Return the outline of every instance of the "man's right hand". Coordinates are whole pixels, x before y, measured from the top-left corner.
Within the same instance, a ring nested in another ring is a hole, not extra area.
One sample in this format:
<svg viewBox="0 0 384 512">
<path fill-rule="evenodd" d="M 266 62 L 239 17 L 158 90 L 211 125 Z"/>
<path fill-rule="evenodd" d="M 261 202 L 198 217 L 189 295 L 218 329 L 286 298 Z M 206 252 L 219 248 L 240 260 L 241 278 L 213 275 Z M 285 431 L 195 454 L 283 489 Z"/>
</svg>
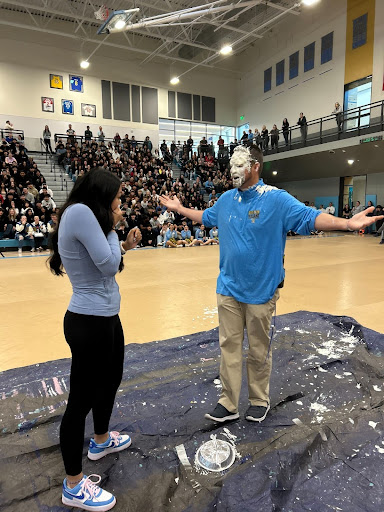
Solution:
<svg viewBox="0 0 384 512">
<path fill-rule="evenodd" d="M 171 211 L 175 211 L 178 212 L 179 208 L 182 206 L 179 200 L 176 196 L 171 197 L 169 196 L 163 195 L 159 197 L 161 204 Z"/>
</svg>

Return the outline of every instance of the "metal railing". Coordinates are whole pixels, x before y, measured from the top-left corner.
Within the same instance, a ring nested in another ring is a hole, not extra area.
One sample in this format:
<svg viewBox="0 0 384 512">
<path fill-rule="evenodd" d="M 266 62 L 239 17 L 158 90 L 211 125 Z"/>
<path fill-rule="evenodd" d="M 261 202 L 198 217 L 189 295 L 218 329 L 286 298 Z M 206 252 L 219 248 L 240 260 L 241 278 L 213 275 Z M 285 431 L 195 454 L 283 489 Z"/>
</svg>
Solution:
<svg viewBox="0 0 384 512">
<path fill-rule="evenodd" d="M 0 129 L 0 131 L 1 139 L 5 138 L 9 136 L 17 140 L 20 135 L 21 140 L 24 140 L 24 130 L 19 130 L 11 129 L 13 130 L 5 129 Z"/>
<path fill-rule="evenodd" d="M 56 144 L 61 139 L 64 145 L 69 141 L 76 142 L 81 145 L 85 142 L 93 143 L 92 142 L 99 144 L 103 142 L 107 146 L 109 142 L 112 144 L 112 147 L 118 146 L 123 147 L 124 144 L 130 144 L 130 145 L 134 144 L 137 146 L 142 147 L 145 143 L 145 141 L 134 140 L 134 141 L 123 138 L 117 143 L 114 138 L 110 138 L 104 137 L 102 140 L 96 136 L 91 138 L 76 134 L 72 135 L 56 133 L 54 136 L 54 140 Z"/>
<path fill-rule="evenodd" d="M 41 155 L 44 156 L 45 154 L 45 162 L 47 165 L 48 161 L 48 155 L 47 147 L 43 139 L 43 138 L 38 139 L 40 140 Z M 51 157 L 51 155 L 49 155 L 50 159 Z"/>
<path fill-rule="evenodd" d="M 263 147 L 265 154 L 272 154 L 279 151 L 288 151 L 302 147 L 318 145 L 374 132 L 384 130 L 384 100 L 382 100 L 344 111 L 337 114 L 332 114 L 308 121 L 304 129 L 298 125 L 290 126 L 286 142 L 283 131 L 279 129 L 279 138 L 277 147 L 271 149 L 271 138 L 270 133 L 268 146 L 261 141 L 260 145 Z"/>
</svg>

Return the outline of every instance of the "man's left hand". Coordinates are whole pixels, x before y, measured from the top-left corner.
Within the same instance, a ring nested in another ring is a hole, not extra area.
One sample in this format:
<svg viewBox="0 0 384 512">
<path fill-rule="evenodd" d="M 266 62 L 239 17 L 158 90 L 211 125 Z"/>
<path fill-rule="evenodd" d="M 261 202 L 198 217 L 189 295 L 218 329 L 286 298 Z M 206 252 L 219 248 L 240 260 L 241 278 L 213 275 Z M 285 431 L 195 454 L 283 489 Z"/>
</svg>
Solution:
<svg viewBox="0 0 384 512">
<path fill-rule="evenodd" d="M 367 214 L 374 212 L 375 207 L 372 206 L 357 214 L 347 221 L 347 225 L 350 230 L 354 231 L 358 231 L 384 218 L 384 216 L 377 216 L 367 217 Z"/>
</svg>

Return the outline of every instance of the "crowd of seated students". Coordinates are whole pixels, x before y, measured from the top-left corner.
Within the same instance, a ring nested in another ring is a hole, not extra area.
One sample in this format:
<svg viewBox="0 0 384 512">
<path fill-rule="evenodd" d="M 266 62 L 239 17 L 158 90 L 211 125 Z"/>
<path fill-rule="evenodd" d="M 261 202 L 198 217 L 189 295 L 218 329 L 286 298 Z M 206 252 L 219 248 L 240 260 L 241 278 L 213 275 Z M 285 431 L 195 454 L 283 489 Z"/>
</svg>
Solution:
<svg viewBox="0 0 384 512">
<path fill-rule="evenodd" d="M 52 192 L 48 187 L 42 174 L 33 159 L 28 152 L 22 140 L 13 137 L 11 133 L 0 141 L 0 165 L 1 169 L 0 182 L 0 239 L 17 239 L 19 254 L 22 254 L 23 240 L 30 240 L 31 252 L 41 251 L 44 244 L 46 245 L 47 236 L 54 228 L 57 218 L 57 211 Z"/>
<path fill-rule="evenodd" d="M 178 178 L 174 178 L 171 163 L 177 155 L 171 153 L 170 148 L 161 148 L 161 154 L 153 146 L 148 136 L 143 142 L 137 142 L 133 136 L 122 138 L 117 133 L 112 141 L 85 138 L 81 140 L 72 133 L 66 138 L 57 140 L 56 151 L 58 161 L 74 181 L 95 167 L 102 167 L 116 174 L 122 182 L 122 209 L 124 213 L 124 221 L 117 226 L 118 237 L 122 240 L 126 237 L 129 230 L 137 226 L 142 230 L 142 247 L 176 247 L 214 244 L 218 243 L 218 229 L 212 237 L 208 231 L 175 213 L 168 211 L 160 204 L 159 196 L 163 194 L 176 194 L 185 205 L 191 208 L 204 209 L 214 204 L 218 197 L 232 186 L 228 168 L 208 153 L 199 156 L 185 152 L 177 156 L 182 175 Z M 163 158 L 170 153 L 171 158 Z"/>
</svg>

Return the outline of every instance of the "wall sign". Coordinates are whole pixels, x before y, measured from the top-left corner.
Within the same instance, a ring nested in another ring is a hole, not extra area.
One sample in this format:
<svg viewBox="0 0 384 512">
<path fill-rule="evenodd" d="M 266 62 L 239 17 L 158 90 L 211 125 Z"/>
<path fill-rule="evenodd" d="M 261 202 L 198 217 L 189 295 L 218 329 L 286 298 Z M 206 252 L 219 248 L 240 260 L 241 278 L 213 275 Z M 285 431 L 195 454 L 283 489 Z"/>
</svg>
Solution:
<svg viewBox="0 0 384 512">
<path fill-rule="evenodd" d="M 45 112 L 54 112 L 54 99 L 52 98 L 47 97 L 43 97 L 41 98 L 42 102 L 42 111 Z"/>
<path fill-rule="evenodd" d="M 83 78 L 82 76 L 74 75 L 69 75 L 69 87 L 70 91 L 79 92 L 83 92 Z"/>
<path fill-rule="evenodd" d="M 62 113 L 65 114 L 73 115 L 74 113 L 74 102 L 71 100 L 67 100 L 63 99 L 62 102 Z"/>
<path fill-rule="evenodd" d="M 59 89 L 63 89 L 63 76 L 60 75 L 50 74 L 50 87 L 52 88 Z"/>
</svg>

